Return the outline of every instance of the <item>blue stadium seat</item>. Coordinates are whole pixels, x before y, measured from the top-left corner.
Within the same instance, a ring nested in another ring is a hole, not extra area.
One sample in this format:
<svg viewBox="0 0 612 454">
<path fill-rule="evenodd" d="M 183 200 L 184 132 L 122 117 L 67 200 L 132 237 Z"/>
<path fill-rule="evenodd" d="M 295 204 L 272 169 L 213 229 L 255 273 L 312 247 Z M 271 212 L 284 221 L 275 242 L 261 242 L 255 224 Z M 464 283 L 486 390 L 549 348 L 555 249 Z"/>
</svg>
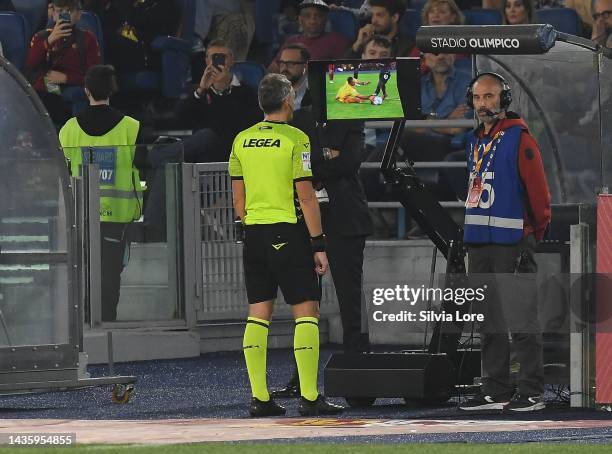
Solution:
<svg viewBox="0 0 612 454">
<path fill-rule="evenodd" d="M 3 49 L 4 57 L 13 64 L 20 70 L 24 70 L 29 44 L 29 27 L 25 18 L 22 14 L 13 12 L 0 12 L 0 40 Z"/>
<path fill-rule="evenodd" d="M 28 24 L 28 38 L 31 38 L 39 29 L 43 25 L 47 23 L 47 14 L 48 0 L 19 0 L 13 2 L 14 5 L 17 12 L 21 13 L 25 18 Z"/>
<path fill-rule="evenodd" d="M 428 0 L 411 0 L 409 4 L 410 8 L 420 11 L 422 11 L 424 6 L 427 1 Z"/>
<path fill-rule="evenodd" d="M 95 13 L 88 11 L 83 10 L 81 14 L 81 17 L 77 25 L 80 28 L 92 32 L 95 36 L 97 40 L 101 55 L 102 61 L 104 61 L 104 41 L 102 28 L 101 21 Z"/>
<path fill-rule="evenodd" d="M 413 39 L 416 37 L 417 30 L 421 25 L 421 12 L 415 9 L 407 9 L 402 16 L 400 23 L 400 29 L 402 33 L 409 37 Z"/>
<path fill-rule="evenodd" d="M 466 21 L 466 25 L 502 25 L 502 16 L 500 11 L 493 9 L 471 9 L 462 11 L 465 17 Z"/>
<path fill-rule="evenodd" d="M 457 60 L 455 60 L 454 67 L 456 71 L 467 75 L 472 78 L 472 62 L 471 58 L 461 58 Z"/>
<path fill-rule="evenodd" d="M 255 62 L 246 61 L 235 63 L 232 67 L 233 72 L 242 84 L 253 88 L 257 91 L 259 83 L 265 75 L 266 71 L 265 67 L 259 63 Z"/>
<path fill-rule="evenodd" d="M 331 30 L 346 36 L 351 43 L 354 42 L 357 36 L 358 21 L 351 11 L 343 11 L 331 11 L 328 16 L 328 20 L 331 26 Z"/>
<path fill-rule="evenodd" d="M 538 23 L 545 23 L 550 24 L 558 31 L 570 34 L 577 36 L 581 36 L 583 32 L 580 18 L 575 10 L 571 8 L 546 8 L 544 9 L 540 9 L 536 11 L 536 18 Z"/>
</svg>

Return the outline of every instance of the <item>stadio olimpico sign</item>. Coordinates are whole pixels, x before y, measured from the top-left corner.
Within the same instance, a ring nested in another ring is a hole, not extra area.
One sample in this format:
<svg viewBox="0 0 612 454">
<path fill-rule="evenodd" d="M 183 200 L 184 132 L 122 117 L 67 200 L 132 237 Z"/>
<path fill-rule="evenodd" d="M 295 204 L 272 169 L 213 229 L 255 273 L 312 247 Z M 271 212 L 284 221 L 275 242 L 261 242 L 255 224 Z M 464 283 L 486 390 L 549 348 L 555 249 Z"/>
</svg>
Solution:
<svg viewBox="0 0 612 454">
<path fill-rule="evenodd" d="M 554 46 L 557 33 L 550 24 L 532 24 L 528 25 L 510 26 L 506 25 L 498 26 L 424 26 L 419 29 L 416 40 L 417 47 L 423 52 L 434 53 L 499 54 L 542 54 L 547 52 Z"/>
</svg>

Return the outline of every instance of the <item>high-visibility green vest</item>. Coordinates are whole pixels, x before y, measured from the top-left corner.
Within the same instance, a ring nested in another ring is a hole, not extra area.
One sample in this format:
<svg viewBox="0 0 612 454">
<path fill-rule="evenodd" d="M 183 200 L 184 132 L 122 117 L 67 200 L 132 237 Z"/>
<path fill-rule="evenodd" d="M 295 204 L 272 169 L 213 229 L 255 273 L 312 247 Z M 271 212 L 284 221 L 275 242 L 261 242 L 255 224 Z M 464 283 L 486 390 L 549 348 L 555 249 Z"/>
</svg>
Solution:
<svg viewBox="0 0 612 454">
<path fill-rule="evenodd" d="M 113 129 L 103 136 L 90 136 L 83 131 L 75 118 L 71 118 L 60 131 L 59 137 L 66 159 L 70 161 L 71 172 L 74 177 L 80 175 L 80 166 L 85 162 L 92 162 L 99 165 L 100 179 L 100 222 L 130 222 L 139 218 L 142 211 L 142 189 L 138 170 L 133 165 L 136 143 L 140 122 L 126 115 Z"/>
</svg>

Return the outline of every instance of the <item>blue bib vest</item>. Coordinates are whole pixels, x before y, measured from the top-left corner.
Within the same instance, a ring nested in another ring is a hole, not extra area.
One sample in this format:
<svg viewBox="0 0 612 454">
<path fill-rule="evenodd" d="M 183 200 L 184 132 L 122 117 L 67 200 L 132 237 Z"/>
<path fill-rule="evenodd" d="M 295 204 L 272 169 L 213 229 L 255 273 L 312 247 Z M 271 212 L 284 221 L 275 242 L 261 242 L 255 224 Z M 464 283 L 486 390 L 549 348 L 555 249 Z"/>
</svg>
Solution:
<svg viewBox="0 0 612 454">
<path fill-rule="evenodd" d="M 472 172 L 474 168 L 474 147 L 479 146 L 478 158 L 482 157 L 484 147 L 493 140 L 493 143 L 488 153 L 483 159 L 478 175 L 482 178 L 483 190 L 479 205 L 474 208 L 466 208 L 465 218 L 464 243 L 473 243 L 514 244 L 519 242 L 523 235 L 524 189 L 519 173 L 518 164 L 518 154 L 522 129 L 519 125 L 505 130 L 497 139 L 486 136 L 480 141 L 473 131 L 468 137 L 468 171 Z"/>
</svg>

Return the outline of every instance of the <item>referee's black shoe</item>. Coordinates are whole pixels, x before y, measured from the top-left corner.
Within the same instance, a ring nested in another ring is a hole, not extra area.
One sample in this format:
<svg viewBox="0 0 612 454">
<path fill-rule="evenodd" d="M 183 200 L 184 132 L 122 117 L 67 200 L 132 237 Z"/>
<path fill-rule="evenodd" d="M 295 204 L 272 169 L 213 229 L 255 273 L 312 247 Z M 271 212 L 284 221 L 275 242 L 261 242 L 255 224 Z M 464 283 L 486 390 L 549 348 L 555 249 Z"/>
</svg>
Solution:
<svg viewBox="0 0 612 454">
<path fill-rule="evenodd" d="M 299 378 L 297 372 L 282 389 L 275 390 L 270 393 L 271 397 L 278 398 L 296 398 L 300 397 L 300 389 Z"/>
<path fill-rule="evenodd" d="M 253 396 L 250 406 L 249 411 L 250 417 L 261 417 L 280 416 L 285 415 L 286 409 L 278 404 L 271 398 L 267 401 L 262 401 L 254 397 Z"/>
<path fill-rule="evenodd" d="M 328 402 L 323 395 L 319 394 L 316 400 L 311 401 L 303 397 L 301 397 L 299 404 L 298 411 L 301 416 L 335 415 L 343 412 L 345 407 Z"/>
</svg>

